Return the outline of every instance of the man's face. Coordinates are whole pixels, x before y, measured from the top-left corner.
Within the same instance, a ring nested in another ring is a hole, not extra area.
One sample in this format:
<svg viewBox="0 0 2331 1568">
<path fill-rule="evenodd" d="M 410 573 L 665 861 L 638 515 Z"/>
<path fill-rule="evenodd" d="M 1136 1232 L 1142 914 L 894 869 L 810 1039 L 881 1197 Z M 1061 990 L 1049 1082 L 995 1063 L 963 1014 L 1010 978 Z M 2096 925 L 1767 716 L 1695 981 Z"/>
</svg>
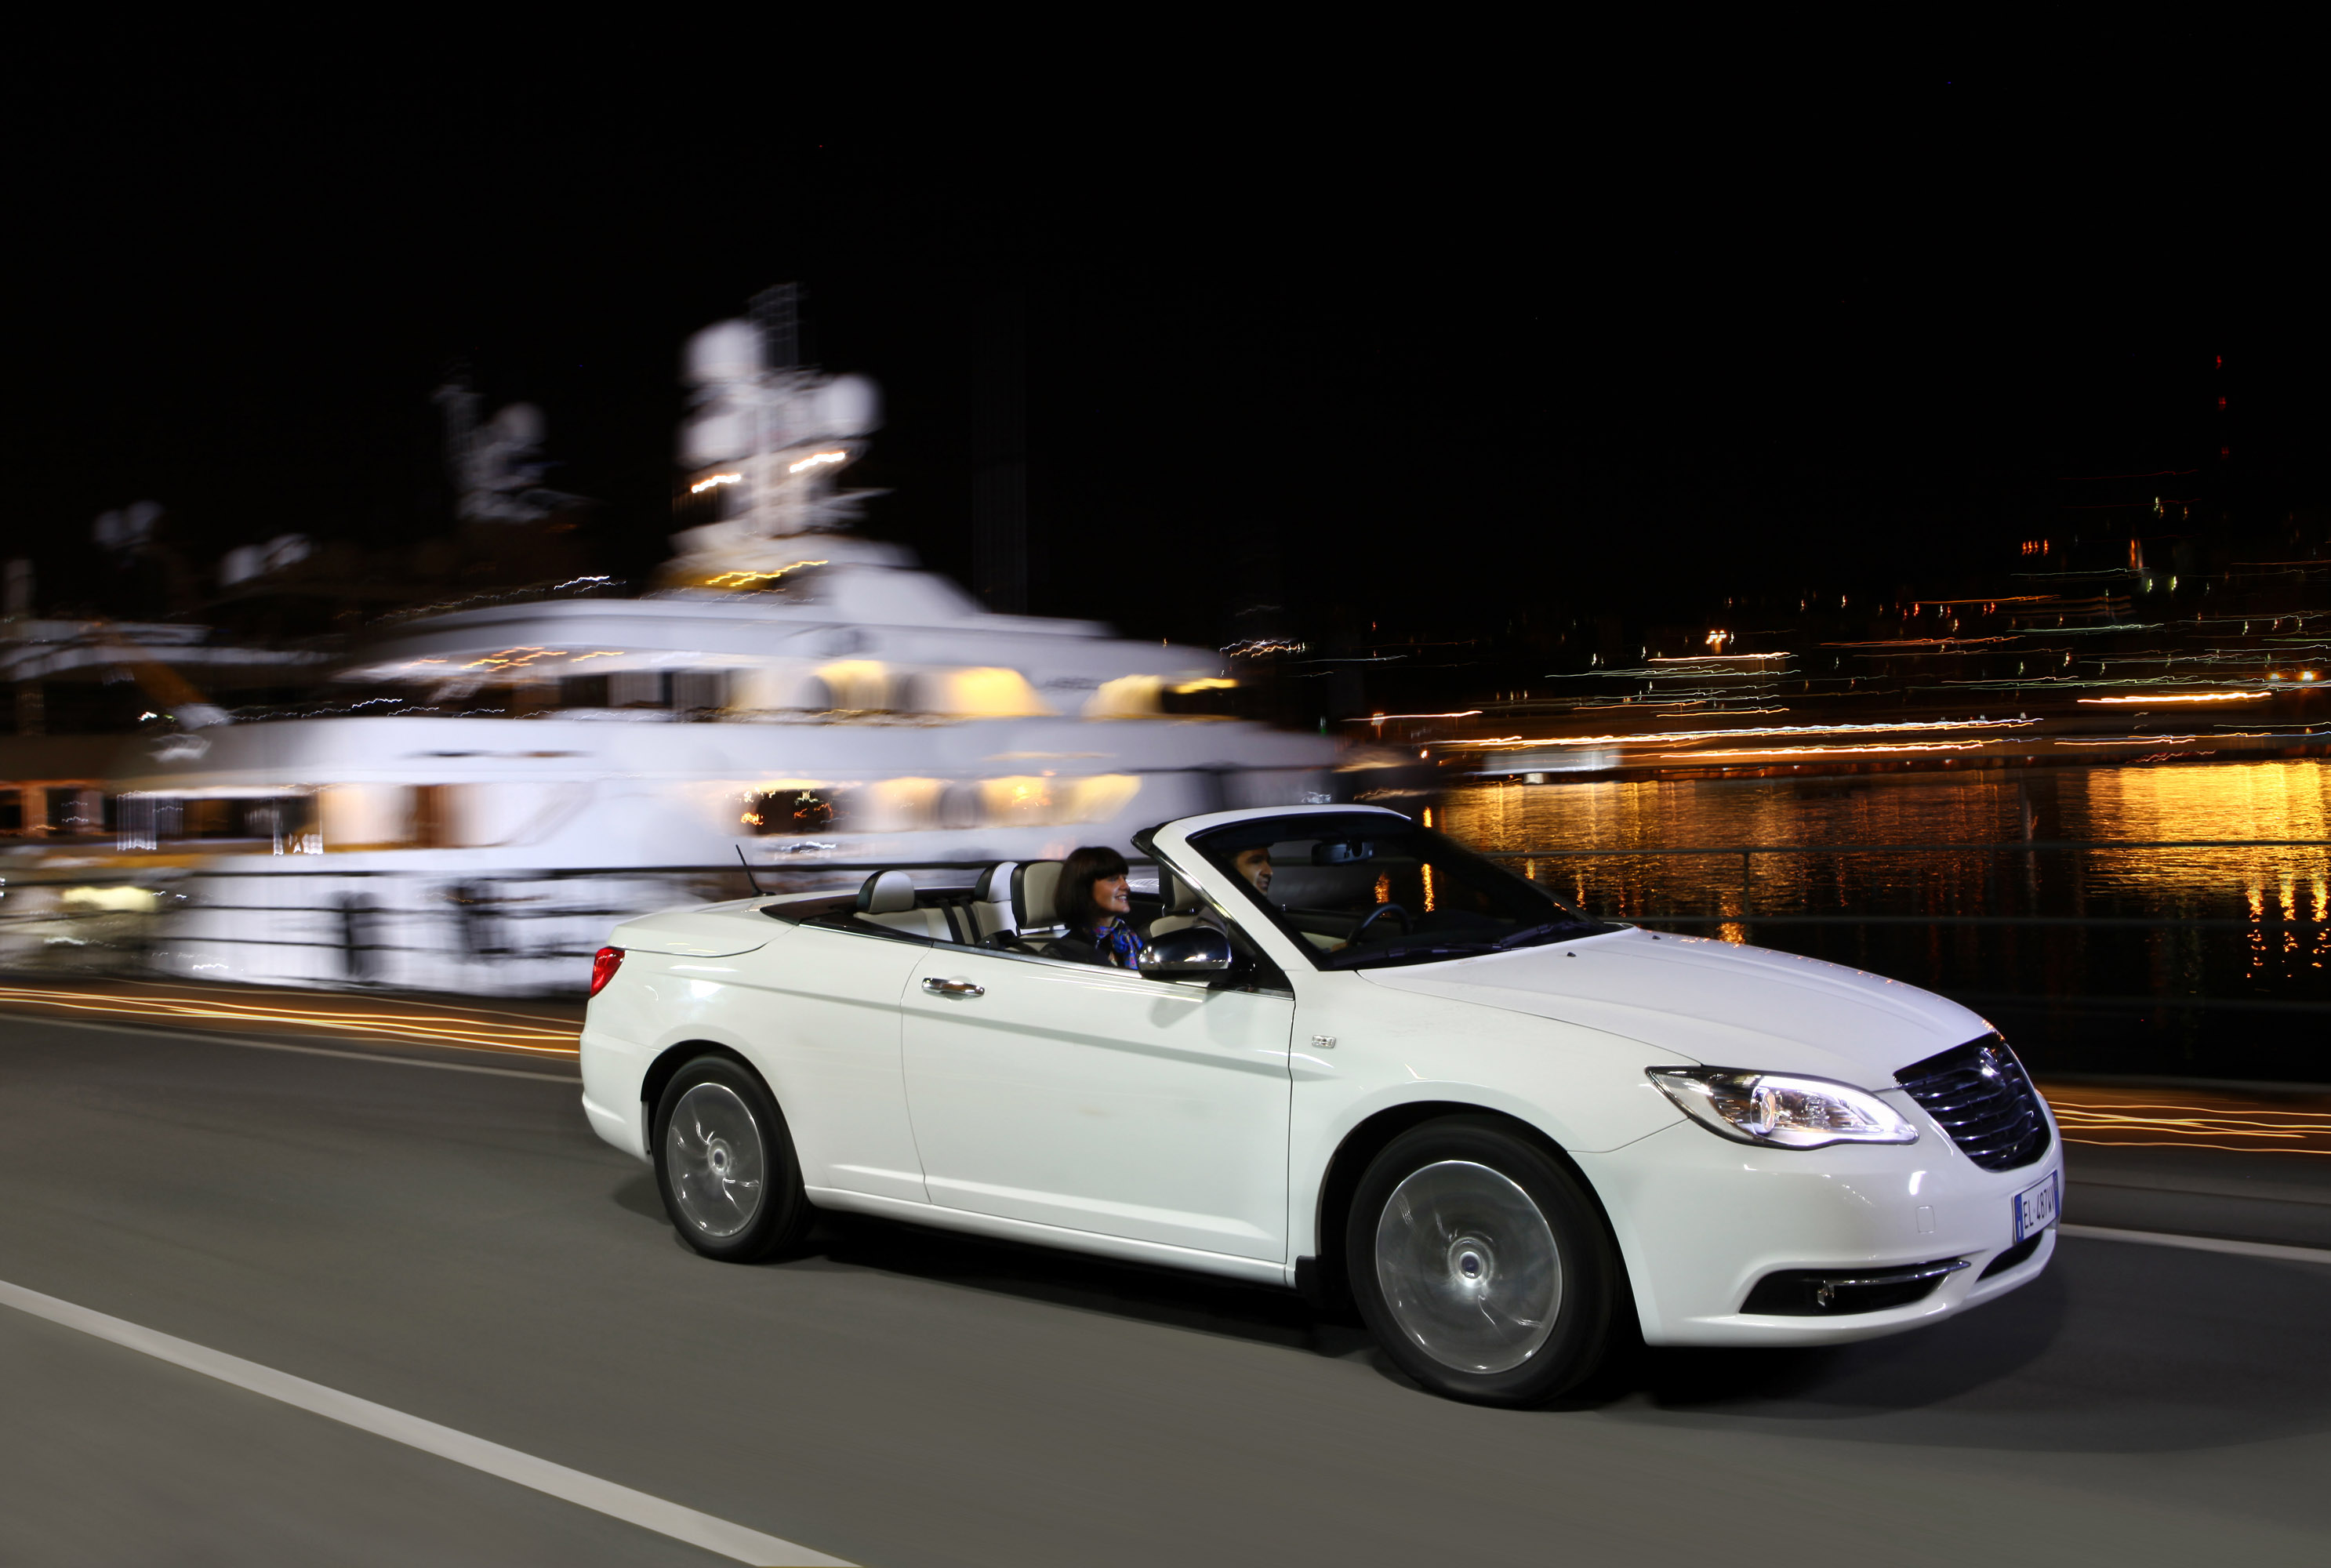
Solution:
<svg viewBox="0 0 2331 1568">
<path fill-rule="evenodd" d="M 1259 847 L 1240 851 L 1233 859 L 1234 869 L 1259 892 L 1268 893 L 1272 879 L 1272 869 L 1269 849 Z"/>
</svg>

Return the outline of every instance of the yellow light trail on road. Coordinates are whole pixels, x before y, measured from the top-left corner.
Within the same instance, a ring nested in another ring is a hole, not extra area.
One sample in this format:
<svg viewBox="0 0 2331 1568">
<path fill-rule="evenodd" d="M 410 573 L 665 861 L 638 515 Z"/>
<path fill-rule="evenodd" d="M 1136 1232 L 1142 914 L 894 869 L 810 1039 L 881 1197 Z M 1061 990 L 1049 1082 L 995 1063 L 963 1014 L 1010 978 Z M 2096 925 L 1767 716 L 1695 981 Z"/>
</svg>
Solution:
<svg viewBox="0 0 2331 1568">
<path fill-rule="evenodd" d="M 72 990 L 0 985 L 0 1005 L 27 1005 L 77 1013 L 158 1022 L 253 1025 L 395 1039 L 421 1043 L 509 1051 L 571 1059 L 578 1055 L 579 1027 L 521 1021 L 524 1015 L 511 1013 L 469 1021 L 452 1012 L 388 1011 L 351 1012 L 297 1005 L 165 996 L 107 995 Z"/>
<path fill-rule="evenodd" d="M 2193 1147 L 2236 1152 L 2331 1155 L 2331 1109 L 2280 1111 L 2260 1105 L 2231 1102 L 2217 1107 L 2139 1102 L 2117 1104 L 2077 1100 L 2051 1094 L 2047 1098 L 2068 1142 L 2103 1146 Z"/>
</svg>

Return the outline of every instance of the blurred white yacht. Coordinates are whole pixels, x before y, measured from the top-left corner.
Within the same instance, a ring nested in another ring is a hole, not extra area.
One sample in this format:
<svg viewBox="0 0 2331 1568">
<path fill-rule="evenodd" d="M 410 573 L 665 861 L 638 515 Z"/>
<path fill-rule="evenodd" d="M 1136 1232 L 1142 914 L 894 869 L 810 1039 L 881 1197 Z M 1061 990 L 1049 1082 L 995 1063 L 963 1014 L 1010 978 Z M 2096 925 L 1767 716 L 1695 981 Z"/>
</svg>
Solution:
<svg viewBox="0 0 2331 1568">
<path fill-rule="evenodd" d="M 900 548 L 847 531 L 861 496 L 834 488 L 880 419 L 870 383 L 766 362 L 761 331 L 737 320 L 699 333 L 686 351 L 694 409 L 680 436 L 684 527 L 657 589 L 640 598 L 544 597 L 423 613 L 381 632 L 338 678 L 348 696 L 339 715 L 204 725 L 136 741 L 115 771 L 109 877 L 144 866 L 157 914 L 142 964 L 165 974 L 291 984 L 350 984 L 516 994 L 576 988 L 610 923 L 670 903 L 747 891 L 739 857 L 766 889 L 857 879 L 871 866 L 909 865 L 941 881 L 951 864 L 1057 857 L 1080 842 L 1126 843 L 1139 827 L 1209 808 L 1331 801 L 1349 794 L 1334 742 L 1204 712 L 1235 685 L 1220 653 L 1121 639 L 1099 623 L 991 613 Z"/>
</svg>

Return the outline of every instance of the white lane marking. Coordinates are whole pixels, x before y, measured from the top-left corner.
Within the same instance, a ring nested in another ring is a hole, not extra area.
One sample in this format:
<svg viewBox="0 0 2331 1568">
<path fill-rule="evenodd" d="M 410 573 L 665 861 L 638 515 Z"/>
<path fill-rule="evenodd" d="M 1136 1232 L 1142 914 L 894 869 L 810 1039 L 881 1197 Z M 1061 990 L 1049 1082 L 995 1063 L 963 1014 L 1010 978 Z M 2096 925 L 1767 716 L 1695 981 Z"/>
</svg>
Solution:
<svg viewBox="0 0 2331 1568">
<path fill-rule="evenodd" d="M 18 1022 L 142 1037 L 160 1038 L 300 1054 L 306 1054 L 372 1063 L 529 1079 L 567 1085 L 580 1084 L 579 1076 L 397 1057 L 256 1039 L 205 1031 L 178 1031 L 12 1013 L 0 1015 L 0 1022 Z M 461 1049 L 438 1045 L 437 1049 Z"/>
<path fill-rule="evenodd" d="M 2064 1235 L 2079 1238 L 2138 1243 L 2218 1253 L 2319 1264 L 2331 1264 L 2331 1250 L 2064 1223 L 2059 1227 Z"/>
<path fill-rule="evenodd" d="M 737 1561 L 775 1568 L 852 1568 L 847 1562 L 298 1377 L 0 1280 L 0 1304 L 557 1497 Z"/>
</svg>

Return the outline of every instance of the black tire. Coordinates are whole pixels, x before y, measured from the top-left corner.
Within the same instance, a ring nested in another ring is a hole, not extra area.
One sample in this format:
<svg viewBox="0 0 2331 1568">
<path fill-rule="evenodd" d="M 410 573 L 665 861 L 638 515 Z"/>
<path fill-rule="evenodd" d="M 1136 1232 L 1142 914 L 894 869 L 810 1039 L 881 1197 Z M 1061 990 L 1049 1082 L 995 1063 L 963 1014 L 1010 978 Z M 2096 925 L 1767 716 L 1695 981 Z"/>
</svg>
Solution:
<svg viewBox="0 0 2331 1568">
<path fill-rule="evenodd" d="M 652 1147 L 660 1193 L 674 1226 L 692 1248 L 708 1258 L 732 1262 L 756 1261 L 799 1243 L 813 1220 L 788 1128 L 772 1097 L 756 1074 L 731 1057 L 707 1054 L 687 1063 L 671 1078 L 655 1108 Z"/>
<path fill-rule="evenodd" d="M 1401 1135 L 1375 1158 L 1359 1182 L 1346 1226 L 1344 1254 L 1352 1296 L 1370 1330 L 1400 1369 L 1430 1391 L 1472 1402 L 1505 1406 L 1542 1404 L 1582 1383 L 1599 1370 L 1613 1342 L 1624 1272 L 1595 1202 L 1565 1164 L 1524 1132 L 1497 1117 L 1481 1116 L 1439 1118 Z"/>
</svg>

